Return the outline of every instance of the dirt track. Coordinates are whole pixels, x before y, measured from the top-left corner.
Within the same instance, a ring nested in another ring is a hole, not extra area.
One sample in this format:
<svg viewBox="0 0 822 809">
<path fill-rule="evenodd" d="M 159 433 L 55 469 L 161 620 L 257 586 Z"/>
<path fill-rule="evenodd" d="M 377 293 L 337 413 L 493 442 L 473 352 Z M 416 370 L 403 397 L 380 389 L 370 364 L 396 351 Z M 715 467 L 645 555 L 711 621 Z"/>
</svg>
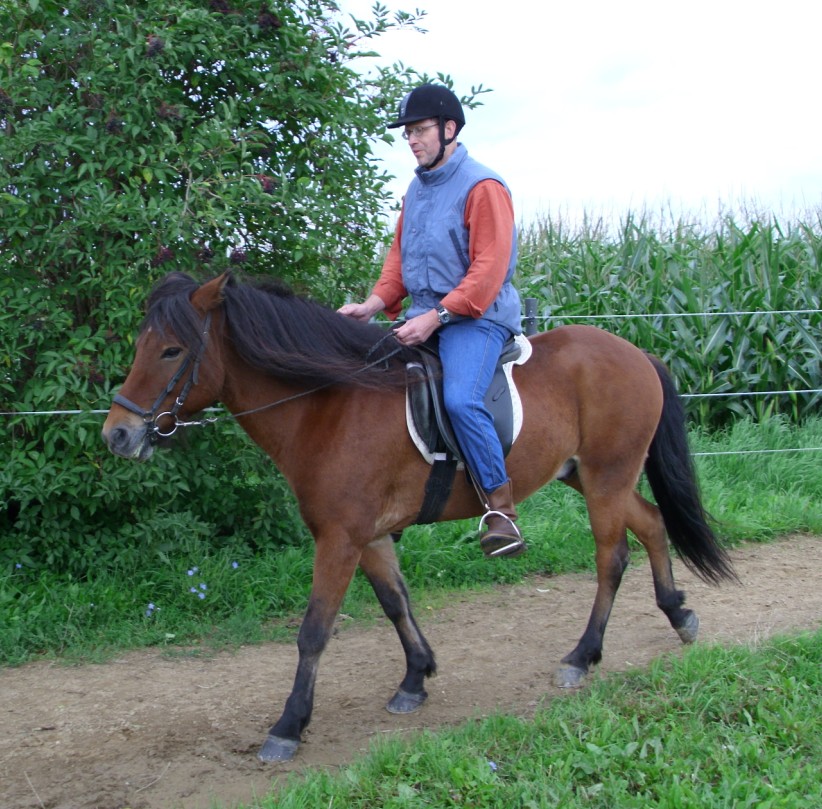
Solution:
<svg viewBox="0 0 822 809">
<path fill-rule="evenodd" d="M 429 683 L 430 700 L 420 713 L 407 717 L 390 716 L 384 709 L 403 672 L 401 648 L 388 622 L 362 629 L 346 621 L 324 656 L 317 687 L 316 713 L 294 764 L 264 767 L 255 753 L 289 692 L 296 663 L 295 646 L 268 645 L 244 648 L 207 659 L 165 657 L 160 651 L 129 653 L 109 664 L 74 667 L 40 663 L 0 672 L 0 808 L 45 807 L 49 809 L 207 809 L 215 797 L 226 806 L 265 793 L 277 775 L 297 768 L 338 766 L 355 758 L 374 738 L 451 724 L 501 709 L 527 715 L 541 700 L 561 693 L 552 684 L 552 672 L 560 658 L 572 648 L 584 627 L 595 589 L 592 575 L 532 579 L 479 596 L 468 596 L 436 612 L 418 603 L 417 616 L 438 658 L 440 675 Z M 750 545 L 732 553 L 743 586 L 707 587 L 675 563 L 676 578 L 701 620 L 701 641 L 753 642 L 774 633 L 819 626 L 822 615 L 822 538 L 795 537 L 765 546 Z M 653 657 L 682 648 L 677 637 L 656 607 L 646 560 L 627 572 L 609 626 L 601 674 L 644 665 Z"/>
</svg>

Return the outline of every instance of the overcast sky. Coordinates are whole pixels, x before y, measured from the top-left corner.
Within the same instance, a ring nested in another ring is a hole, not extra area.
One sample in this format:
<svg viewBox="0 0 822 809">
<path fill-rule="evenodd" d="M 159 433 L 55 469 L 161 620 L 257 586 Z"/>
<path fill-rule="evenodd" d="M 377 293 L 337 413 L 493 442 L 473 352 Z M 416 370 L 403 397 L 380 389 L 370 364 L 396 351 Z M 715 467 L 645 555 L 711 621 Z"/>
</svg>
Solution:
<svg viewBox="0 0 822 809">
<path fill-rule="evenodd" d="M 423 23 L 427 34 L 404 31 L 381 36 L 373 44 L 386 65 L 398 60 L 423 72 L 451 74 L 458 96 L 479 83 L 495 91 L 483 96 L 484 106 L 468 112 L 461 139 L 473 156 L 501 174 L 512 189 L 519 219 L 526 222 L 543 213 L 576 221 L 583 213 L 620 220 L 627 212 L 671 210 L 712 220 L 717 212 L 753 208 L 789 217 L 822 207 L 822 56 L 819 44 L 822 21 L 821 0 L 687 0 L 539 0 L 487 3 L 469 0 L 417 0 L 428 13 Z M 378 152 L 388 170 L 399 177 L 391 187 L 398 198 L 403 194 L 415 165 L 404 140 Z M 341 0 L 341 9 L 366 17 L 371 0 Z M 413 11 L 416 4 L 390 1 L 388 8 Z"/>
</svg>

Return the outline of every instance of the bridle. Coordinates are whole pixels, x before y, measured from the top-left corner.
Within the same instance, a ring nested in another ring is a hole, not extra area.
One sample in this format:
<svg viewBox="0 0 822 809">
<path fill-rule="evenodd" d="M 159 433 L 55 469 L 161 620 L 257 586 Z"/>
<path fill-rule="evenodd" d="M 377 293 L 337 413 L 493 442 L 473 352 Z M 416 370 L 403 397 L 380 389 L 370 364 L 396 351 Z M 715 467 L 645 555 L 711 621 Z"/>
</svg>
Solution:
<svg viewBox="0 0 822 809">
<path fill-rule="evenodd" d="M 228 418 L 237 418 L 258 413 L 276 407 L 312 394 L 333 384 L 328 382 L 284 398 L 243 412 L 190 421 L 181 421 L 177 415 L 182 407 L 192 387 L 198 383 L 199 368 L 207 347 L 211 320 L 211 312 L 207 312 L 205 319 L 199 347 L 192 363 L 192 353 L 188 354 L 149 410 L 145 410 L 120 393 L 114 395 L 113 402 L 140 416 L 146 424 L 148 441 L 153 444 L 159 440 L 173 436 L 179 427 L 202 426 L 218 422 Z M 191 371 L 173 405 L 170 410 L 157 413 L 163 402 L 174 389 L 183 377 L 191 364 Z M 366 363 L 362 368 L 352 374 L 352 378 L 357 374 L 384 363 L 403 349 L 398 346 L 379 358 Z M 380 345 L 394 335 L 392 329 L 371 348 L 366 358 L 367 361 Z M 167 431 L 162 431 L 157 422 L 164 417 L 171 417 L 174 425 Z"/>
<path fill-rule="evenodd" d="M 179 427 L 190 424 L 178 419 L 178 414 L 190 392 L 191 388 L 198 383 L 200 365 L 207 346 L 211 321 L 211 311 L 205 317 L 200 343 L 195 356 L 190 351 L 149 410 L 145 410 L 120 393 L 114 395 L 113 402 L 138 415 L 144 420 L 148 433 L 149 443 L 156 443 L 159 439 L 171 437 Z M 183 378 L 190 367 L 190 372 L 172 406 L 168 411 L 158 412 L 164 401 Z M 168 431 L 163 431 L 158 424 L 159 420 L 170 416 L 173 420 L 173 425 Z"/>
</svg>

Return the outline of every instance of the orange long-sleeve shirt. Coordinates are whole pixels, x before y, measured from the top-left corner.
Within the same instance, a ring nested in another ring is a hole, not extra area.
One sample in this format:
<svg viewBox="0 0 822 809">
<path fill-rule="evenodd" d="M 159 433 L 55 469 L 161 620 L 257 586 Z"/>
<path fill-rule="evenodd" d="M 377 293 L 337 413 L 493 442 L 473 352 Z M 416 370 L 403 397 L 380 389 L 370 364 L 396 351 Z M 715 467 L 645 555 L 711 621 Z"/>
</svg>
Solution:
<svg viewBox="0 0 822 809">
<path fill-rule="evenodd" d="M 450 313 L 475 318 L 481 317 L 499 294 L 509 266 L 514 228 L 514 212 L 511 197 L 503 185 L 491 178 L 477 183 L 467 197 L 464 220 L 469 233 L 469 267 L 459 284 L 442 299 L 442 304 Z M 403 217 L 401 212 L 390 249 L 383 266 L 380 278 L 371 292 L 377 295 L 386 303 L 385 314 L 391 319 L 397 318 L 402 308 L 402 303 L 407 294 L 402 278 L 401 246 Z"/>
</svg>

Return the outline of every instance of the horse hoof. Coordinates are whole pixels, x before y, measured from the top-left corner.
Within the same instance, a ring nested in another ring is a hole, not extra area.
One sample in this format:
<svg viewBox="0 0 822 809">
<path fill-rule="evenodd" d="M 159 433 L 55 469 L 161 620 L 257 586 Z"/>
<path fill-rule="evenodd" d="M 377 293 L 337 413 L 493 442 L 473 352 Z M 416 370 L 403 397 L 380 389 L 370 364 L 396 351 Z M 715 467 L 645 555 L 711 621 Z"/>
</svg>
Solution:
<svg viewBox="0 0 822 809">
<path fill-rule="evenodd" d="M 409 714 L 418 711 L 429 695 L 424 690 L 418 694 L 413 694 L 399 689 L 386 706 L 387 711 L 393 714 Z"/>
<path fill-rule="evenodd" d="M 298 740 L 280 738 L 269 734 L 257 757 L 264 763 L 281 762 L 291 761 L 296 754 L 299 744 Z"/>
<path fill-rule="evenodd" d="M 587 676 L 587 671 L 575 666 L 566 665 L 559 668 L 555 675 L 555 683 L 558 688 L 577 688 L 582 686 Z"/>
<path fill-rule="evenodd" d="M 699 619 L 695 612 L 691 611 L 682 625 L 675 628 L 683 644 L 689 644 L 694 642 L 697 638 L 699 626 Z"/>
</svg>

